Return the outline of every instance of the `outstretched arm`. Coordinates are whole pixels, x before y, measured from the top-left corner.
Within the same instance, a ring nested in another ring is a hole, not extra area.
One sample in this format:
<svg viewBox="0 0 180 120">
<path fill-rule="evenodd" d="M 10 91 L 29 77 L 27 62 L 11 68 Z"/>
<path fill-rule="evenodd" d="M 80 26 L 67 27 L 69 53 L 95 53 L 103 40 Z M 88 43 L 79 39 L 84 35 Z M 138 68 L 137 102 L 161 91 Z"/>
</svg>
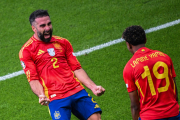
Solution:
<svg viewBox="0 0 180 120">
<path fill-rule="evenodd" d="M 49 104 L 50 100 L 45 96 L 43 88 L 39 81 L 40 80 L 33 80 L 29 82 L 30 86 L 32 90 L 39 98 L 39 102 L 41 105 L 45 105 L 45 106 Z"/>
<path fill-rule="evenodd" d="M 85 71 L 81 68 L 82 69 L 75 70 L 74 73 L 78 80 L 88 88 L 91 90 L 92 90 L 93 93 L 97 96 L 102 96 L 100 95 L 104 94 L 105 90 L 102 86 L 97 86 L 89 77 Z"/>
<path fill-rule="evenodd" d="M 131 91 L 133 92 L 129 92 L 129 95 L 131 103 L 131 111 L 133 120 L 138 120 L 139 114 L 140 109 L 139 98 L 137 91 Z"/>
</svg>

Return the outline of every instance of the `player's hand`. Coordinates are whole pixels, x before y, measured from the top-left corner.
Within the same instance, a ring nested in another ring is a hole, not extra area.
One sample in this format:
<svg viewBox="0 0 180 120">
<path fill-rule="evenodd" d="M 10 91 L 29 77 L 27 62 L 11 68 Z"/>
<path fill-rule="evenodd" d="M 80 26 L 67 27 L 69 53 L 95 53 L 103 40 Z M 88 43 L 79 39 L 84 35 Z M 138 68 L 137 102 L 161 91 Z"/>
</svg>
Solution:
<svg viewBox="0 0 180 120">
<path fill-rule="evenodd" d="M 50 101 L 45 95 L 39 95 L 39 103 L 42 105 L 48 106 L 48 105 Z"/>
<path fill-rule="evenodd" d="M 102 86 L 96 86 L 93 90 L 92 88 L 92 92 L 97 96 L 102 96 L 100 95 L 104 94 L 105 90 Z"/>
</svg>

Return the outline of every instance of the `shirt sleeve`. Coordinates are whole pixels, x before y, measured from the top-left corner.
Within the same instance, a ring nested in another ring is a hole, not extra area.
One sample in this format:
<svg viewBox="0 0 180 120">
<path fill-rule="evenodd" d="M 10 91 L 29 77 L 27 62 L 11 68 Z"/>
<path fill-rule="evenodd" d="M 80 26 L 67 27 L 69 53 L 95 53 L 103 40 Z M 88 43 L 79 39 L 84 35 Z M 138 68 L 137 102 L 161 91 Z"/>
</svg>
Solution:
<svg viewBox="0 0 180 120">
<path fill-rule="evenodd" d="M 171 67 L 171 71 L 173 79 L 174 77 L 175 79 L 176 75 L 174 68 L 173 63 L 170 57 Z"/>
<path fill-rule="evenodd" d="M 29 51 L 26 49 L 21 49 L 20 54 L 22 55 L 19 55 L 19 58 L 23 69 L 25 74 L 26 74 L 26 76 L 29 82 L 33 80 L 39 80 L 38 73 L 37 75 L 36 67 L 33 60 L 32 60 L 30 51 Z"/>
<path fill-rule="evenodd" d="M 132 71 L 133 72 L 132 66 L 131 68 L 129 65 L 129 67 L 126 65 L 123 71 L 123 78 L 126 85 L 127 91 L 130 92 L 137 90 L 137 88 L 135 84 L 135 80 L 134 79 Z"/>
<path fill-rule="evenodd" d="M 79 62 L 73 52 L 73 48 L 71 44 L 67 39 L 66 42 L 66 58 L 69 66 L 70 66 L 72 71 L 74 71 L 78 69 L 82 68 Z"/>
</svg>

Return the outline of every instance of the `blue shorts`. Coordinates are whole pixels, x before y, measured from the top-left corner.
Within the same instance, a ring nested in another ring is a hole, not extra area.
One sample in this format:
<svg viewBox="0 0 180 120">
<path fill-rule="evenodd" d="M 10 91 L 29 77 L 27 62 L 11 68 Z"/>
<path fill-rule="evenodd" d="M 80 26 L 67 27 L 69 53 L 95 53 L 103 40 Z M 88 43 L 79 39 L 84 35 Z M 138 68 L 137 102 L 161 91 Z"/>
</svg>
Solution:
<svg viewBox="0 0 180 120">
<path fill-rule="evenodd" d="M 168 118 L 160 119 L 156 119 L 159 120 L 180 120 L 180 111 L 179 114 L 177 116 Z M 138 120 L 141 120 L 140 116 Z"/>
<path fill-rule="evenodd" d="M 100 108 L 96 102 L 85 90 L 81 90 L 81 91 L 73 95 L 66 98 L 50 101 L 49 106 L 50 114 L 53 120 L 70 120 L 71 116 L 71 112 L 78 118 L 81 120 L 87 120 L 92 114 L 97 112 L 102 113 L 101 109 Z"/>
</svg>

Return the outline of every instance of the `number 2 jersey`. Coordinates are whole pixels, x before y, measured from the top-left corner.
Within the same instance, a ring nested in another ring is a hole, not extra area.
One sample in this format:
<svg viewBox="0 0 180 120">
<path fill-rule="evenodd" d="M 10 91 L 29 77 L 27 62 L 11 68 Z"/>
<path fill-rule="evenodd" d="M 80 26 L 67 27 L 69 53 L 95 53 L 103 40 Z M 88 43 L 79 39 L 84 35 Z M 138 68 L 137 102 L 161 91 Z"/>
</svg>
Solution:
<svg viewBox="0 0 180 120">
<path fill-rule="evenodd" d="M 146 120 L 157 119 L 166 118 L 176 116 L 179 114 L 179 106 L 177 101 L 176 100 L 176 91 L 175 84 L 173 78 L 176 77 L 175 71 L 173 65 L 171 58 L 167 55 L 161 52 L 156 50 L 152 50 L 145 47 L 143 47 L 139 49 L 138 50 L 128 62 L 125 67 L 123 72 L 123 76 L 127 89 L 128 92 L 130 92 L 138 90 L 139 95 L 140 99 L 140 116 L 142 120 Z"/>
<path fill-rule="evenodd" d="M 72 46 L 68 40 L 57 36 L 52 36 L 51 40 L 48 44 L 42 41 L 36 39 L 32 36 L 24 45 L 21 49 L 19 53 L 19 56 L 21 64 L 29 82 L 33 80 L 39 80 L 39 81 L 42 85 L 44 89 L 45 94 L 50 100 L 51 101 L 57 99 L 61 99 L 69 96 L 74 94 L 78 92 L 84 88 L 78 80 L 74 75 L 73 71 L 78 70 L 76 69 L 81 69 L 81 66 L 73 52 L 73 50 Z"/>
</svg>

